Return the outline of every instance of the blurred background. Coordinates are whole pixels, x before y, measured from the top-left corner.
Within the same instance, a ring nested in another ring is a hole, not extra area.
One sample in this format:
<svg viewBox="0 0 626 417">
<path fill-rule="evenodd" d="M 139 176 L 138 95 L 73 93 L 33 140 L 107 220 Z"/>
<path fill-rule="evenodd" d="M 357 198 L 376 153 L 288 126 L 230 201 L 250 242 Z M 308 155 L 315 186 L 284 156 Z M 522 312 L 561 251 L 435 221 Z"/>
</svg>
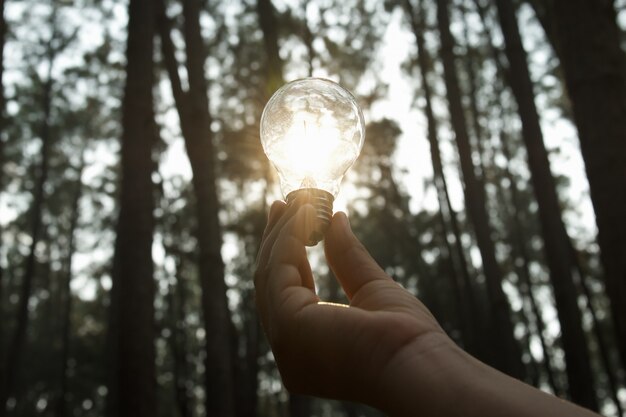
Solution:
<svg viewBox="0 0 626 417">
<path fill-rule="evenodd" d="M 345 179 L 334 209 L 347 211 L 355 232 L 383 268 L 431 309 L 449 335 L 464 349 L 492 366 L 549 392 L 610 416 L 625 416 L 626 302 L 626 0 L 229 0 L 1 0 L 0 236 L 0 416 L 377 416 L 381 413 L 361 405 L 293 395 L 286 392 L 256 317 L 252 275 L 269 203 L 283 197 L 259 140 L 259 117 L 268 98 L 287 81 L 310 76 L 332 79 L 354 92 L 365 114 L 367 130 L 363 153 Z M 326 300 L 348 302 L 327 267 L 320 244 L 309 252 L 320 296 Z"/>
</svg>

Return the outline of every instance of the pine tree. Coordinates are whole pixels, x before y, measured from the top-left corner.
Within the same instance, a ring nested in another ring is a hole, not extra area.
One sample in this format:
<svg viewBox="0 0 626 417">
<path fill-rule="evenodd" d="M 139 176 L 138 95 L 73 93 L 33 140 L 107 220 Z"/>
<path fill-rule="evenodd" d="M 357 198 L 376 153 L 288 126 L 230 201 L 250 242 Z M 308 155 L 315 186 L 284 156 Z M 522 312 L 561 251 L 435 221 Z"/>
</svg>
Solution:
<svg viewBox="0 0 626 417">
<path fill-rule="evenodd" d="M 155 27 L 155 10 L 152 0 L 131 0 L 129 6 L 126 82 L 124 93 L 122 118 L 121 159 L 122 176 L 117 234 L 113 285 L 117 290 L 117 299 L 113 300 L 117 323 L 115 361 L 117 379 L 112 399 L 119 402 L 110 406 L 119 416 L 148 417 L 156 416 L 156 407 L 154 298 L 155 288 L 152 259 L 154 188 L 151 178 L 154 168 L 152 157 L 152 148 L 155 141 L 155 127 L 153 105 L 154 66 L 153 59 Z"/>
<path fill-rule="evenodd" d="M 496 0 L 496 5 L 505 42 L 505 51 L 509 62 L 510 84 L 517 103 L 522 125 L 522 137 L 525 143 L 532 182 L 538 206 L 545 252 L 555 296 L 566 360 L 570 395 L 575 402 L 593 410 L 599 409 L 593 387 L 589 353 L 582 325 L 581 313 L 577 304 L 577 294 L 572 275 L 573 266 L 568 235 L 563 222 L 554 179 L 552 175 L 534 100 L 533 88 L 528 68 L 526 53 L 522 45 L 514 9 L 510 1 Z"/>
<path fill-rule="evenodd" d="M 423 17 L 424 11 L 422 2 L 419 3 L 419 13 L 417 17 L 409 0 L 405 0 L 404 6 L 409 17 L 413 34 L 415 38 L 418 50 L 417 60 L 421 77 L 421 89 L 425 101 L 424 110 L 427 121 L 427 137 L 429 142 L 434 176 L 433 180 L 438 196 L 440 216 L 444 233 L 444 239 L 450 255 L 455 254 L 458 265 L 455 272 L 458 290 L 461 295 L 459 302 L 460 308 L 464 322 L 461 326 L 465 346 L 467 350 L 482 357 L 480 350 L 474 337 L 474 333 L 478 330 L 473 323 L 479 315 L 475 302 L 472 282 L 469 272 L 467 259 L 461 241 L 461 234 L 457 214 L 452 206 L 448 189 L 447 181 L 444 174 L 438 139 L 438 124 L 432 106 L 432 90 L 428 78 L 430 57 L 425 47 L 424 36 L 425 25 Z M 449 217 L 450 226 L 454 239 L 454 249 L 450 246 L 445 217 Z M 451 265 L 454 259 L 450 259 Z"/>
<path fill-rule="evenodd" d="M 626 219 L 623 214 L 626 210 L 626 142 L 623 137 L 626 130 L 626 57 L 620 45 L 620 30 L 616 21 L 616 12 L 612 1 L 589 2 L 582 0 L 569 1 L 553 0 L 542 2 L 531 0 L 532 4 L 559 58 L 572 108 L 590 188 L 590 194 L 595 213 L 602 264 L 604 269 L 607 294 L 611 302 L 611 308 L 622 364 L 626 364 Z"/>
<path fill-rule="evenodd" d="M 53 86 L 53 70 L 58 54 L 67 44 L 68 40 L 62 39 L 58 31 L 57 12 L 57 5 L 54 3 L 49 21 L 52 31 L 45 48 L 45 59 L 48 65 L 46 77 L 41 83 L 41 118 L 37 133 L 41 141 L 41 158 L 38 167 L 32 202 L 29 212 L 31 241 L 29 247 L 28 254 L 25 259 L 20 288 L 19 303 L 16 315 L 16 323 L 14 332 L 9 342 L 4 367 L 5 372 L 2 376 L 0 382 L 0 416 L 4 416 L 6 412 L 6 404 L 9 396 L 18 396 L 17 378 L 23 364 L 22 355 L 26 341 L 27 329 L 29 325 L 29 314 L 28 305 L 33 289 L 33 283 L 36 265 L 36 247 L 43 236 L 45 227 L 42 217 L 44 202 L 46 198 L 45 185 L 48 180 L 50 159 L 54 137 L 52 133 L 51 121 Z"/>
<path fill-rule="evenodd" d="M 441 55 L 444 68 L 444 77 L 449 105 L 451 122 L 459 153 L 461 169 L 463 174 L 465 198 L 468 214 L 474 226 L 477 242 L 481 255 L 492 311 L 492 317 L 497 334 L 493 339 L 494 349 L 494 366 L 512 376 L 523 379 L 526 374 L 522 363 L 520 349 L 514 336 L 510 305 L 502 288 L 502 273 L 495 256 L 495 248 L 486 207 L 486 195 L 483 186 L 476 176 L 471 155 L 471 151 L 464 112 L 462 106 L 459 84 L 456 72 L 454 51 L 453 51 L 454 41 L 451 34 L 447 0 L 437 0 L 437 18 L 441 41 Z"/>
<path fill-rule="evenodd" d="M 221 255 L 222 237 L 219 216 L 219 206 L 216 176 L 216 148 L 210 135 L 212 119 L 207 94 L 208 87 L 204 72 L 205 48 L 200 29 L 200 2 L 196 0 L 182 0 L 184 21 L 183 32 L 186 49 L 186 67 L 189 86 L 188 91 L 184 91 L 178 73 L 178 68 L 170 35 L 170 27 L 163 2 L 159 2 L 159 28 L 164 62 L 167 70 L 180 120 L 180 124 L 193 174 L 194 195 L 198 220 L 197 231 L 200 280 L 202 288 L 202 307 L 206 336 L 205 384 L 206 388 L 206 409 L 208 414 L 218 416 L 232 416 L 234 412 L 234 368 L 231 357 L 231 325 L 226 295 L 226 285 L 224 279 L 224 265 Z"/>
</svg>

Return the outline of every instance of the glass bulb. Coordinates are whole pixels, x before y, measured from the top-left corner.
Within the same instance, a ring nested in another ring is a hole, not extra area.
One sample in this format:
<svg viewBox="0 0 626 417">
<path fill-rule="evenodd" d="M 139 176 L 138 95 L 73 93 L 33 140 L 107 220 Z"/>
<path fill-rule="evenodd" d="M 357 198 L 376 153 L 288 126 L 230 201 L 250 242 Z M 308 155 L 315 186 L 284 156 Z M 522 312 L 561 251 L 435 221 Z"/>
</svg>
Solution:
<svg viewBox="0 0 626 417">
<path fill-rule="evenodd" d="M 277 170 L 282 191 L 288 203 L 306 194 L 318 211 L 319 226 L 308 244 L 313 245 L 323 238 L 323 234 L 332 216 L 332 203 L 338 192 L 343 176 L 359 155 L 364 142 L 365 131 L 363 115 L 352 94 L 338 84 L 328 80 L 316 78 L 307 78 L 291 82 L 283 86 L 271 97 L 262 114 L 260 125 L 260 136 L 264 151 Z"/>
</svg>

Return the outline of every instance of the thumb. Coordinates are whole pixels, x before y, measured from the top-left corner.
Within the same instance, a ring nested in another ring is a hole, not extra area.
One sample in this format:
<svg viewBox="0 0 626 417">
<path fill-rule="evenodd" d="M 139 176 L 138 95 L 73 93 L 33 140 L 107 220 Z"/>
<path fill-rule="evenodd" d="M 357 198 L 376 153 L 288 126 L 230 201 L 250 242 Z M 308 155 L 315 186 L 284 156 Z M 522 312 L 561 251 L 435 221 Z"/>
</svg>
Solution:
<svg viewBox="0 0 626 417">
<path fill-rule="evenodd" d="M 380 267 L 353 233 L 350 227 L 346 214 L 338 211 L 333 217 L 325 238 L 325 253 L 328 263 L 350 300 L 364 285 L 372 281 L 381 280 L 392 280 Z"/>
</svg>

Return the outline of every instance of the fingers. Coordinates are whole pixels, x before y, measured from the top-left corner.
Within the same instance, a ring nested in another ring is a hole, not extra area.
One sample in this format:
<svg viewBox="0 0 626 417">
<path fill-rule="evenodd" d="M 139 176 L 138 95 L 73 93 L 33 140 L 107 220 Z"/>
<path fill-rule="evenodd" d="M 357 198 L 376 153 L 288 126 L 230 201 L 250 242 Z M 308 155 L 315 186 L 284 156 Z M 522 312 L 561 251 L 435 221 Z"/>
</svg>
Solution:
<svg viewBox="0 0 626 417">
<path fill-rule="evenodd" d="M 314 291 L 314 282 L 310 266 L 307 258 L 305 246 L 306 239 L 315 224 L 315 210 L 312 206 L 299 204 L 287 206 L 279 204 L 274 204 L 270 213 L 264 240 L 258 257 L 257 270 L 255 274 L 256 300 L 265 328 L 269 329 L 268 324 L 274 321 L 276 317 L 270 319 L 269 314 L 289 314 L 299 307 L 304 302 L 316 302 L 317 298 Z M 285 304 L 287 298 L 290 302 Z"/>
<path fill-rule="evenodd" d="M 257 269 L 264 269 L 277 236 L 284 225 L 297 211 L 304 203 L 297 201 L 289 205 L 287 205 L 283 202 L 278 201 L 272 204 L 268 220 L 268 224 L 266 227 L 261 245 L 257 258 Z"/>
<path fill-rule="evenodd" d="M 330 266 L 347 295 L 350 300 L 366 283 L 378 280 L 390 281 L 391 279 L 380 267 L 370 255 L 365 248 L 352 232 L 347 218 L 345 213 L 339 212 L 334 215 L 329 228 L 326 234 L 325 243 L 325 251 L 327 260 Z"/>
<path fill-rule="evenodd" d="M 281 291 L 290 286 L 305 287 L 314 292 L 314 281 L 306 253 L 305 244 L 311 232 L 315 227 L 316 215 L 315 209 L 310 205 L 305 205 L 300 207 L 295 215 L 289 219 L 278 233 L 268 260 L 268 285 L 271 297 L 276 301 L 281 295 Z M 284 268 L 295 270 L 298 274 L 288 274 L 289 278 L 279 279 L 274 278 Z"/>
<path fill-rule="evenodd" d="M 267 236 L 271 231 L 281 217 L 287 207 L 284 201 L 277 200 L 272 203 L 269 212 L 268 217 L 268 221 L 262 237 L 262 241 L 266 239 Z"/>
</svg>

